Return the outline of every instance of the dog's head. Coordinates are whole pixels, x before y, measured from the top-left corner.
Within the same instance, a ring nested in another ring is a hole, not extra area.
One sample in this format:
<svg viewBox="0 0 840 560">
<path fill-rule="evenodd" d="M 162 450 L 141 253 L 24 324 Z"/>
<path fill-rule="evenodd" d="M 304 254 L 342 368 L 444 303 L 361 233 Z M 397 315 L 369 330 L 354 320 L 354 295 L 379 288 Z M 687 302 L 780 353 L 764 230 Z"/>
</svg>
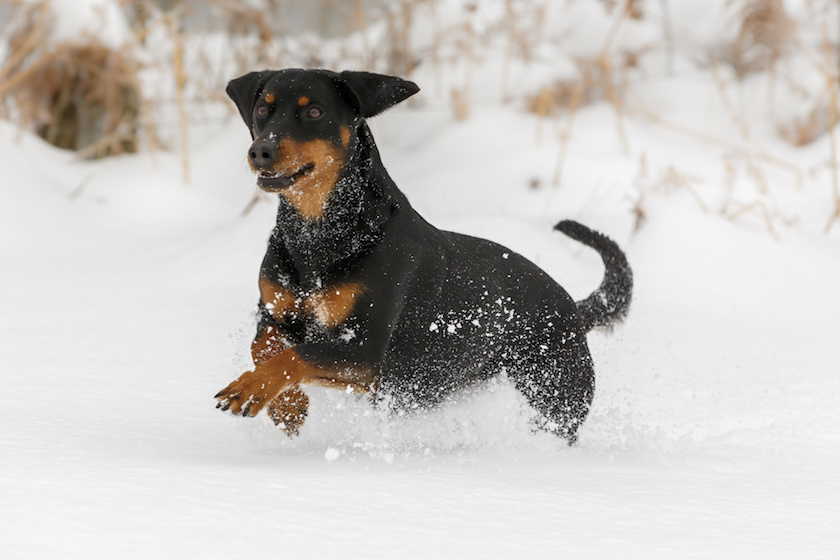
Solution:
<svg viewBox="0 0 840 560">
<path fill-rule="evenodd" d="M 287 69 L 287 70 L 252 72 L 231 81 L 226 89 L 252 133 L 253 142 L 248 153 L 249 164 L 258 176 L 257 185 L 265 191 L 283 193 L 305 218 L 316 219 L 321 217 L 330 194 L 358 143 L 360 128 L 365 118 L 374 116 L 420 91 L 416 84 L 396 77 L 364 72 L 345 71 L 340 73 L 324 70 Z"/>
</svg>

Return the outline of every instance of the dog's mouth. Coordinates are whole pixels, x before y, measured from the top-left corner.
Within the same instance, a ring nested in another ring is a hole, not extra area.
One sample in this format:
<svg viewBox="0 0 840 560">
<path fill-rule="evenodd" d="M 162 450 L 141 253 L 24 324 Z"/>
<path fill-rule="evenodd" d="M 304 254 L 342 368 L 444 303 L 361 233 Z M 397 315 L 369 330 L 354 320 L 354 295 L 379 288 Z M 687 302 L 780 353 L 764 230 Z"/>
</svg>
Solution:
<svg viewBox="0 0 840 560">
<path fill-rule="evenodd" d="M 314 164 L 310 163 L 305 165 L 293 174 L 289 175 L 270 170 L 262 170 L 258 171 L 257 185 L 262 189 L 268 192 L 277 192 L 287 188 L 294 184 L 297 180 L 304 176 L 309 174 L 314 168 Z"/>
</svg>

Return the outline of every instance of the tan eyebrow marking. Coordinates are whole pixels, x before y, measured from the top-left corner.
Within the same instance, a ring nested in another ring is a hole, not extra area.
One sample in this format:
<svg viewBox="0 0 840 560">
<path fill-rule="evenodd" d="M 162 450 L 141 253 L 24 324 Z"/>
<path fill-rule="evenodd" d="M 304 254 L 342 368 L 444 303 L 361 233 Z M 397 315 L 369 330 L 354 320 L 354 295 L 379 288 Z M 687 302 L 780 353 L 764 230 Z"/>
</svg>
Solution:
<svg viewBox="0 0 840 560">
<path fill-rule="evenodd" d="M 275 97 L 274 93 L 269 93 L 265 95 L 265 101 L 268 103 L 273 103 L 275 99 Z"/>
<path fill-rule="evenodd" d="M 302 107 L 307 105 L 310 103 L 310 99 L 306 96 L 301 96 L 298 100 L 298 105 Z"/>
</svg>

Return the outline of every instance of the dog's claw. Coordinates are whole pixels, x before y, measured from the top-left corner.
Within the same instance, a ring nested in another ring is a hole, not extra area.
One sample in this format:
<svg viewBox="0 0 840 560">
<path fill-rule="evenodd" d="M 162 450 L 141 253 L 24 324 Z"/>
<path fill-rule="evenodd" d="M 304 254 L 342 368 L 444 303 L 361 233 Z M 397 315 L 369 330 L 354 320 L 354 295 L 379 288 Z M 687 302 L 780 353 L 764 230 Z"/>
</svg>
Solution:
<svg viewBox="0 0 840 560">
<path fill-rule="evenodd" d="M 253 417 L 259 414 L 265 404 L 276 396 L 269 393 L 275 381 L 269 375 L 252 371 L 246 372 L 220 392 L 217 398 L 221 406 L 216 406 L 225 412 L 229 410 L 235 415 L 245 417 Z"/>
</svg>

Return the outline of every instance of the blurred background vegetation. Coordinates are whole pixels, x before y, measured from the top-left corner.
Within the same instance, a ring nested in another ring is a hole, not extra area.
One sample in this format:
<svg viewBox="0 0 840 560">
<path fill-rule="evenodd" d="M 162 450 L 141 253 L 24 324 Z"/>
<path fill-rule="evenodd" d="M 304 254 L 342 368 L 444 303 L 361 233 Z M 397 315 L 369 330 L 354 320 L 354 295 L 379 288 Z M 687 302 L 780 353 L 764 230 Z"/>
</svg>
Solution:
<svg viewBox="0 0 840 560">
<path fill-rule="evenodd" d="M 838 116 L 837 90 L 840 13 L 837 0 L 724 0 L 729 20 L 720 23 L 731 32 L 705 38 L 673 25 L 669 16 L 678 0 L 310 0 L 306 2 L 287 0 L 87 0 L 76 3 L 42 0 L 0 0 L 0 116 L 38 134 L 52 144 L 78 153 L 79 158 L 99 158 L 138 151 L 181 148 L 186 178 L 189 128 L 233 110 L 224 97 L 224 84 L 231 78 L 249 70 L 295 66 L 365 69 L 413 78 L 420 68 L 433 77 L 439 98 L 446 99 L 455 119 L 467 119 L 478 92 L 475 74 L 478 62 L 493 50 L 501 62 L 498 98 L 549 120 L 566 116 L 567 126 L 558 125 L 560 140 L 568 139 L 573 113 L 586 104 L 607 101 L 620 117 L 628 112 L 627 87 L 645 59 L 658 56 L 667 72 L 673 72 L 675 53 L 680 51 L 720 82 L 722 103 L 729 106 L 722 74 L 741 80 L 764 73 L 801 90 L 801 110 L 779 121 L 777 135 L 792 146 L 806 146 L 827 134 L 831 134 L 836 216 L 840 216 L 840 192 L 833 130 Z M 547 12 L 566 10 L 582 3 L 596 4 L 611 27 L 594 52 L 553 61 L 545 45 L 559 42 L 547 27 Z M 514 88 L 510 65 L 521 62 L 572 66 L 571 71 L 550 73 L 542 82 Z M 620 42 L 619 29 L 633 22 L 650 22 L 658 35 L 643 42 Z M 803 61 L 823 85 L 815 88 L 800 80 Z M 656 114 L 637 110 L 636 115 L 657 122 Z M 442 79 L 441 75 L 458 73 L 459 79 Z"/>
<path fill-rule="evenodd" d="M 460 13 L 447 13 L 445 22 L 435 13 L 441 0 L 311 0 L 304 2 L 289 0 L 121 0 L 91 2 L 93 17 L 101 17 L 102 35 L 88 27 L 74 37 L 54 38 L 55 29 L 71 2 L 56 13 L 54 2 L 27 0 L 0 0 L 0 34 L 3 44 L 0 72 L 0 117 L 17 121 L 56 146 L 79 151 L 83 157 L 99 157 L 137 150 L 142 132 L 153 148 L 160 142 L 149 103 L 163 99 L 183 104 L 189 96 L 190 105 L 221 98 L 226 79 L 255 68 L 350 66 L 409 77 L 421 63 L 439 63 L 442 58 L 476 58 L 488 37 L 505 36 L 510 57 L 533 58 L 543 38 L 545 11 L 577 0 L 498 0 L 502 8 L 495 20 L 478 26 L 472 14 L 480 9 L 480 0 L 457 1 Z M 729 44 L 702 44 L 708 62 L 729 65 L 741 78 L 755 72 L 778 71 L 780 61 L 792 51 L 804 47 L 794 19 L 789 15 L 783 0 L 730 0 L 738 31 Z M 603 99 L 619 106 L 626 74 L 654 49 L 673 50 L 676 39 L 667 19 L 662 21 L 662 41 L 641 51 L 604 46 L 603 56 L 575 60 L 579 70 L 575 79 L 546 84 L 526 97 L 526 109 L 545 116 Z M 792 143 L 803 146 L 828 131 L 832 96 L 824 94 L 805 121 L 782 131 Z M 640 20 L 650 16 L 645 7 L 657 3 L 656 18 L 667 18 L 669 0 L 599 0 L 606 12 L 612 12 L 618 26 L 623 18 Z M 456 117 L 468 116 L 468 92 L 453 88 L 450 97 Z M 813 16 L 826 18 L 824 26 L 839 26 L 828 0 L 813 3 Z M 837 57 L 829 54 L 823 64 L 830 81 L 837 81 Z M 172 87 L 151 87 L 141 75 L 151 69 L 155 81 L 169 81 Z M 414 20 L 419 13 L 431 14 L 435 26 L 430 31 Z M 426 33 L 427 40 L 417 41 L 413 34 Z M 121 12 L 116 17 L 105 10 L 115 7 Z M 837 44 L 826 44 L 827 49 L 837 53 Z M 102 39 L 115 32 L 119 39 Z"/>
</svg>

